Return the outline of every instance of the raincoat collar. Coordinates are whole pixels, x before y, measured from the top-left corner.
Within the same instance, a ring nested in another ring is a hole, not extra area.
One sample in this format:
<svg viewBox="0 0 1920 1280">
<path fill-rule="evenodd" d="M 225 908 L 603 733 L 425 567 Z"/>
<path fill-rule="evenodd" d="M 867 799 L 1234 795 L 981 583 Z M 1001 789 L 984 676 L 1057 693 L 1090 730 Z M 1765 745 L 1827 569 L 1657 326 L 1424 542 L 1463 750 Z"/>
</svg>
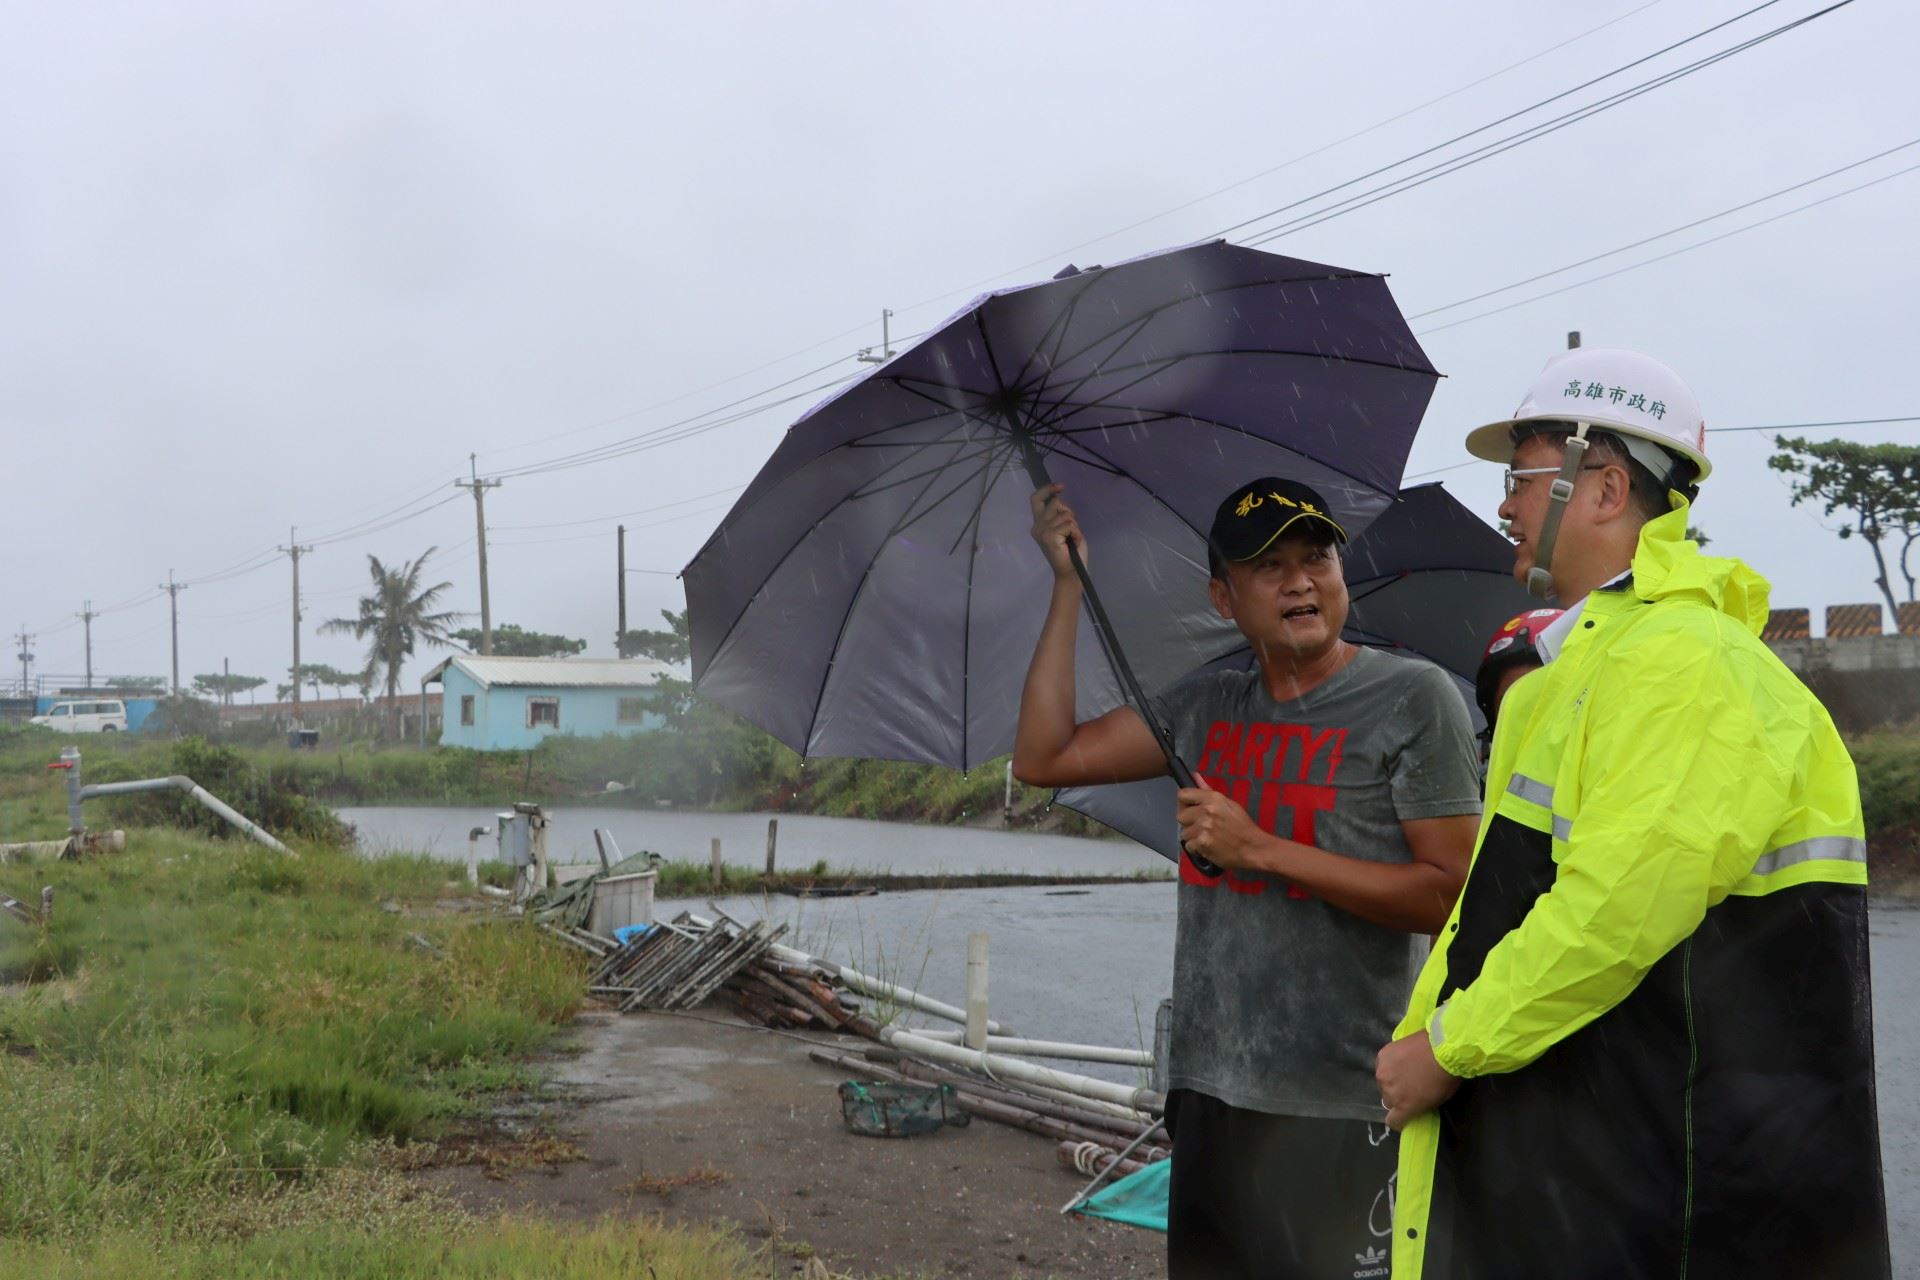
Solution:
<svg viewBox="0 0 1920 1280">
<path fill-rule="evenodd" d="M 1542 634 L 1537 646 L 1544 662 L 1552 662 L 1572 643 L 1596 628 L 1581 622 L 1599 623 L 1637 603 L 1686 598 L 1726 613 L 1755 635 L 1760 633 L 1768 616 L 1770 586 L 1766 579 L 1737 559 L 1707 556 L 1686 535 L 1691 505 L 1674 494 L 1672 510 L 1644 524 L 1629 571 L 1574 604 Z"/>
</svg>

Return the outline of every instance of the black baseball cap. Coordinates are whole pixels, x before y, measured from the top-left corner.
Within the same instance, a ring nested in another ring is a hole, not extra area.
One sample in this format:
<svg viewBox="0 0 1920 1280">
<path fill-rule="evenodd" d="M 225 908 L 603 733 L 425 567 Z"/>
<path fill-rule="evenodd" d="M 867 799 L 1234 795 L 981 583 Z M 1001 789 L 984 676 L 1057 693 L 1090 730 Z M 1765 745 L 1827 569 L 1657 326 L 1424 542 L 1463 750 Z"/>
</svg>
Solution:
<svg viewBox="0 0 1920 1280">
<path fill-rule="evenodd" d="M 1208 537 L 1215 554 L 1225 561 L 1245 561 L 1262 553 L 1279 537 L 1302 520 L 1321 526 L 1343 545 L 1349 538 L 1342 526 L 1332 518 L 1328 504 L 1314 489 L 1300 482 L 1266 476 L 1239 486 L 1219 505 Z"/>
</svg>

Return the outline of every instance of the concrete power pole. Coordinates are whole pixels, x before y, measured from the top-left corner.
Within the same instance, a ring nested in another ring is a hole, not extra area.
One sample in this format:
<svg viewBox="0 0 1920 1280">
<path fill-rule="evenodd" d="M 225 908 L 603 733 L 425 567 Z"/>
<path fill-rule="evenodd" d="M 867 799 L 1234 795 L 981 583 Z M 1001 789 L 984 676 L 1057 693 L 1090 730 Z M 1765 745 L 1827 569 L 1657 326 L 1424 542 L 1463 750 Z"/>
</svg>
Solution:
<svg viewBox="0 0 1920 1280">
<path fill-rule="evenodd" d="M 467 481 L 454 481 L 456 487 L 470 489 L 475 500 L 478 537 L 478 553 L 481 618 L 481 639 L 480 654 L 491 655 L 491 623 L 487 559 L 487 541 L 484 511 L 484 493 L 486 489 L 498 487 L 501 482 L 497 480 L 481 480 L 477 475 L 477 456 L 470 453 L 471 480 Z"/>
<path fill-rule="evenodd" d="M 91 657 L 91 633 L 90 626 L 92 618 L 99 615 L 91 609 L 91 603 L 89 599 L 83 603 L 83 611 L 77 615 L 83 622 L 85 637 L 85 681 L 87 691 L 90 695 L 93 691 L 93 677 Z"/>
<path fill-rule="evenodd" d="M 299 579 L 299 561 L 301 556 L 313 550 L 312 546 L 301 546 L 297 540 L 297 527 L 290 527 L 290 540 L 287 546 L 277 549 L 290 556 L 292 570 L 292 723 L 295 728 L 301 727 L 300 717 L 301 685 L 300 631 L 302 618 Z"/>
<path fill-rule="evenodd" d="M 23 696 L 30 698 L 34 697 L 29 670 L 33 657 L 29 648 L 34 637 L 23 628 L 16 636 L 19 643 L 18 659 L 21 665 L 21 691 Z"/>
<path fill-rule="evenodd" d="M 178 628 L 177 600 L 178 592 L 187 588 L 188 584 L 176 584 L 173 580 L 173 573 L 170 569 L 168 582 L 160 585 L 157 589 L 167 592 L 170 598 L 171 644 L 171 692 L 174 697 L 179 697 Z"/>
<path fill-rule="evenodd" d="M 627 629 L 627 614 L 625 536 L 624 524 L 617 527 L 618 611 L 616 638 L 616 658 L 625 658 L 624 646 Z"/>
</svg>

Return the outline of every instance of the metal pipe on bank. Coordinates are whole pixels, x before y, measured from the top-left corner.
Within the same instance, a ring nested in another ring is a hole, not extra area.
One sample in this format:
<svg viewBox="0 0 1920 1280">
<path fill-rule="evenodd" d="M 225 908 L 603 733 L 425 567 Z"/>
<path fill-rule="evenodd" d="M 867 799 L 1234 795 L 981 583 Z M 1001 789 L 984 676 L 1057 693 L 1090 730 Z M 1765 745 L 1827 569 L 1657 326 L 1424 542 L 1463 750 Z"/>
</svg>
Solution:
<svg viewBox="0 0 1920 1280">
<path fill-rule="evenodd" d="M 78 748 L 70 745 L 63 750 L 60 761 L 50 767 L 67 771 L 69 824 L 72 836 L 77 842 L 85 835 L 85 827 L 82 809 L 84 800 L 109 796 L 171 790 L 180 790 L 255 841 L 281 854 L 297 858 L 296 854 L 269 833 L 184 775 L 124 782 L 83 785 L 81 778 L 81 757 Z"/>
</svg>

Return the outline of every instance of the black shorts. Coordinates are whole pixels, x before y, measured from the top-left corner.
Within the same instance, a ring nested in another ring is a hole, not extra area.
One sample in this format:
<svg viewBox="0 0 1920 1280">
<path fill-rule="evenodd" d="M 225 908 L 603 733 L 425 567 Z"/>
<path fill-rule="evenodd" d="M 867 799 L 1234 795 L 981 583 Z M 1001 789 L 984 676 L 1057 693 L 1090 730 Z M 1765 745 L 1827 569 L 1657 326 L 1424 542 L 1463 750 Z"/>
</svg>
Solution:
<svg viewBox="0 0 1920 1280">
<path fill-rule="evenodd" d="M 1166 1118 L 1173 1145 L 1168 1212 L 1168 1273 L 1171 1280 L 1372 1280 L 1389 1275 L 1397 1137 L 1381 1123 L 1275 1115 L 1236 1108 L 1205 1094 L 1178 1089 L 1168 1096 Z"/>
</svg>

